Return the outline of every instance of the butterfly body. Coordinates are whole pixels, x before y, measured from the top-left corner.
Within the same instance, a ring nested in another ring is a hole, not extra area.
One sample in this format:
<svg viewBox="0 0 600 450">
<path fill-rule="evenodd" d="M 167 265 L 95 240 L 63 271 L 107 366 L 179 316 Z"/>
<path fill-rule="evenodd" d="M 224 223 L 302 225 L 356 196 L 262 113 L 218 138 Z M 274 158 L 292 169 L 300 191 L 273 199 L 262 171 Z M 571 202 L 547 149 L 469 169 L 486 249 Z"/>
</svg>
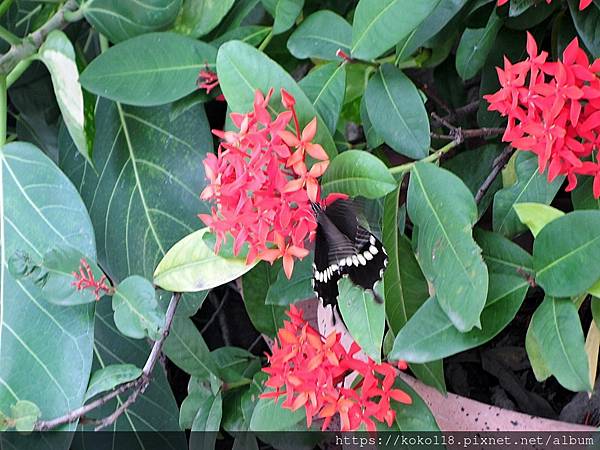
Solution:
<svg viewBox="0 0 600 450">
<path fill-rule="evenodd" d="M 317 204 L 313 204 L 317 225 L 315 248 L 315 257 L 313 269 L 313 285 L 316 295 L 326 305 L 337 305 L 339 292 L 337 283 L 343 277 L 347 276 L 354 284 L 372 292 L 378 302 L 382 301 L 374 290 L 376 283 L 381 280 L 387 263 L 387 254 L 381 242 L 365 228 L 359 224 L 358 216 L 350 200 L 339 199 L 324 208 Z"/>
</svg>

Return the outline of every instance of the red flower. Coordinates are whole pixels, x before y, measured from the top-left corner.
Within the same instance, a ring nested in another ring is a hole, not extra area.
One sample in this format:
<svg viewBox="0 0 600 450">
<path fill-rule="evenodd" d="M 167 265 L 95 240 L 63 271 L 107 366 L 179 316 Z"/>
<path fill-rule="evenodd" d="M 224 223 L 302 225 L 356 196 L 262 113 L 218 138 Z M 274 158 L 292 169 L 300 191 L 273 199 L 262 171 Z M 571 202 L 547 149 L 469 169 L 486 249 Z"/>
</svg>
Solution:
<svg viewBox="0 0 600 450">
<path fill-rule="evenodd" d="M 508 118 L 508 125 L 502 139 L 520 150 L 531 151 L 537 155 L 540 173 L 547 168 L 549 182 L 561 175 L 565 175 L 569 181 L 567 191 L 574 189 L 577 184 L 577 175 L 598 175 L 594 164 L 587 160 L 597 160 L 600 138 L 600 80 L 596 74 L 600 68 L 600 58 L 591 64 L 575 38 L 563 52 L 562 61 L 548 62 L 546 52 L 539 53 L 534 38 L 528 32 L 527 39 L 527 52 L 529 56 L 526 60 L 513 64 L 505 58 L 504 69 L 497 68 L 501 89 L 495 93 L 483 97 L 491 104 L 488 109 L 497 111 Z M 594 197 L 600 197 L 600 182 L 595 179 Z"/>
<path fill-rule="evenodd" d="M 199 89 L 205 89 L 206 93 L 209 94 L 215 88 L 219 85 L 218 77 L 216 73 L 208 69 L 207 65 L 205 70 L 201 70 L 198 77 L 196 82 Z M 225 100 L 223 95 L 219 94 L 216 98 L 216 100 L 221 101 Z"/>
<path fill-rule="evenodd" d="M 252 112 L 246 114 L 232 113 L 231 118 L 238 131 L 212 131 L 222 139 L 217 154 L 208 154 L 203 164 L 209 183 L 201 195 L 201 199 L 213 201 L 212 213 L 198 215 L 217 235 L 216 252 L 229 232 L 234 238 L 234 251 L 236 255 L 246 242 L 249 247 L 247 262 L 254 261 L 257 257 L 272 263 L 282 257 L 285 273 L 289 279 L 292 275 L 294 258 L 302 258 L 309 253 L 304 242 L 315 234 L 316 224 L 309 202 L 319 202 L 320 194 L 317 178 L 323 174 L 329 163 L 328 156 L 321 146 L 312 142 L 317 130 L 316 117 L 300 133 L 294 97 L 282 89 L 282 102 L 286 110 L 273 118 L 268 108 L 273 92 L 272 88 L 265 97 L 260 91 L 256 92 Z M 305 166 L 306 153 L 318 161 L 309 169 Z M 286 130 L 293 119 L 296 134 Z"/>
<path fill-rule="evenodd" d="M 593 0 L 580 0 L 579 9 L 579 10 L 583 10 L 591 4 Z M 507 3 L 508 3 L 509 0 L 498 0 L 497 2 L 497 6 L 501 6 Z M 553 0 L 546 0 L 546 3 L 550 4 Z"/>
<path fill-rule="evenodd" d="M 82 258 L 80 262 L 79 272 L 73 272 L 72 274 L 75 279 L 71 284 L 73 286 L 79 291 L 89 289 L 93 291 L 96 301 L 99 301 L 102 296 L 106 294 L 112 295 L 113 289 L 108 283 L 107 277 L 103 274 L 99 280 L 95 280 L 92 270 L 88 262 Z"/>
<path fill-rule="evenodd" d="M 391 364 L 385 363 L 378 364 L 369 358 L 366 362 L 354 357 L 360 349 L 354 342 L 349 351 L 345 350 L 340 341 L 341 334 L 333 332 L 324 338 L 303 319 L 302 311 L 291 305 L 288 314 L 290 318 L 278 332 L 278 338 L 272 349 L 272 354 L 268 356 L 269 366 L 263 369 L 270 376 L 264 385 L 275 390 L 261 394 L 262 398 L 277 398 L 283 395 L 282 407 L 293 410 L 304 407 L 307 419 L 307 426 L 310 427 L 314 418 L 323 418 L 322 430 L 327 429 L 333 417 L 338 413 L 341 424 L 341 431 L 354 431 L 364 424 L 367 430 L 374 431 L 376 427 L 374 420 L 391 425 L 395 417 L 395 412 L 391 407 L 391 400 L 405 404 L 411 404 L 412 400 L 406 392 L 393 388 L 397 372 Z M 353 388 L 343 388 L 344 377 L 356 372 L 360 376 L 360 380 Z M 406 367 L 406 363 L 400 362 L 399 367 Z"/>
</svg>

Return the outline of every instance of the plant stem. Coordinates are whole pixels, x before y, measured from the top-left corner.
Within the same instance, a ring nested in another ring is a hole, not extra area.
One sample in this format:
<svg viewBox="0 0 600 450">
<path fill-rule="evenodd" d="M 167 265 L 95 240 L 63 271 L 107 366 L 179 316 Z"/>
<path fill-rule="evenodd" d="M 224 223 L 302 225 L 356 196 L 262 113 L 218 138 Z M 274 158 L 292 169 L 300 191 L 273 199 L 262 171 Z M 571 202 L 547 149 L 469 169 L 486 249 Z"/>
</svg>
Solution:
<svg viewBox="0 0 600 450">
<path fill-rule="evenodd" d="M 52 30 L 64 28 L 68 23 L 64 16 L 66 11 L 73 11 L 77 9 L 78 5 L 76 0 L 67 0 L 67 2 L 41 27 L 21 40 L 19 44 L 12 45 L 8 52 L 0 57 L 0 73 L 7 75 L 17 66 L 19 62 L 34 55 L 43 43 L 46 37 Z"/>
<path fill-rule="evenodd" d="M 264 51 L 264 50 L 270 42 L 273 36 L 273 30 L 271 29 L 269 33 L 262 42 L 258 48 L 259 51 Z"/>
<path fill-rule="evenodd" d="M 8 74 L 6 78 L 7 82 L 7 88 L 11 87 L 13 83 L 17 81 L 20 77 L 29 67 L 33 61 L 32 57 L 19 62 L 12 71 Z"/>
<path fill-rule="evenodd" d="M 0 74 L 0 147 L 4 146 L 6 142 L 7 130 L 7 84 L 6 77 Z"/>
<path fill-rule="evenodd" d="M 436 161 L 440 158 L 445 154 L 463 142 L 460 140 L 453 140 L 444 146 L 430 154 L 430 155 L 418 161 L 415 161 L 397 166 L 390 168 L 389 171 L 392 175 L 402 174 L 412 169 L 413 166 L 418 162 L 432 162 Z"/>
<path fill-rule="evenodd" d="M 0 39 L 2 39 L 11 45 L 18 45 L 21 41 L 22 40 L 4 27 L 0 25 Z"/>
</svg>

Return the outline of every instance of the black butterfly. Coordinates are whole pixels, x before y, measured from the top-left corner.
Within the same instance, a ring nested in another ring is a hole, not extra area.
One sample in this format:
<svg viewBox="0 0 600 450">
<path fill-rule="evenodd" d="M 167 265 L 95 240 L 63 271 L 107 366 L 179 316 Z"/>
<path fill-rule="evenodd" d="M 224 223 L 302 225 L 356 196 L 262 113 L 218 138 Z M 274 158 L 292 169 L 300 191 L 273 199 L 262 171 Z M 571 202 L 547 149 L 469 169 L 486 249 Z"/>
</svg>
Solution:
<svg viewBox="0 0 600 450">
<path fill-rule="evenodd" d="M 381 304 L 382 300 L 374 291 L 374 286 L 382 278 L 387 262 L 387 254 L 381 242 L 371 233 L 359 224 L 357 215 L 352 200 L 338 199 L 325 208 L 313 202 L 312 206 L 316 217 L 317 225 L 313 271 L 313 287 L 318 298 L 322 301 L 324 306 L 330 304 L 336 307 L 339 293 L 337 283 L 343 276 L 347 275 L 353 283 L 374 294 L 376 300 Z"/>
</svg>

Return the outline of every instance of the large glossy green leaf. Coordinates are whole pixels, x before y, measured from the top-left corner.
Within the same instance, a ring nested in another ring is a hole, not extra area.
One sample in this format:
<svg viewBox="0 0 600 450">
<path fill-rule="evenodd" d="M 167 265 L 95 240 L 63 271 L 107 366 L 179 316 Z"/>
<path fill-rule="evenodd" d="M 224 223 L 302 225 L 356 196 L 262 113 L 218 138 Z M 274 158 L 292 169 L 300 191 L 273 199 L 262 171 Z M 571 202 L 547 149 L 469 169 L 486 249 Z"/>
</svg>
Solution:
<svg viewBox="0 0 600 450">
<path fill-rule="evenodd" d="M 536 281 L 549 296 L 564 297 L 574 296 L 584 292 L 600 279 L 600 265 L 595 261 L 600 251 L 600 211 L 587 210 L 572 212 L 552 221 L 540 231 L 534 243 L 533 254 L 533 264 L 536 274 Z"/>
<path fill-rule="evenodd" d="M 353 197 L 360 196 L 372 199 L 382 197 L 396 188 L 397 183 L 383 162 L 375 156 L 367 152 L 358 150 L 348 150 L 337 156 L 330 164 L 321 181 L 321 187 L 325 194 L 338 192 L 347 194 Z"/>
<path fill-rule="evenodd" d="M 216 49 L 210 45 L 175 33 L 150 33 L 125 41 L 110 48 L 93 60 L 81 75 L 80 80 L 85 89 L 97 95 L 127 104 L 142 106 L 153 106 L 171 102 L 188 94 L 197 89 L 196 81 L 200 70 L 209 67 L 215 68 Z"/>
<path fill-rule="evenodd" d="M 433 286 L 439 304 L 456 328 L 463 332 L 469 331 L 475 326 L 480 327 L 479 316 L 484 306 L 487 294 L 488 272 L 481 256 L 481 250 L 474 241 L 472 235 L 472 227 L 477 219 L 477 208 L 471 193 L 461 180 L 450 172 L 429 163 L 418 163 L 412 170 L 407 199 L 409 216 L 418 228 L 418 244 L 417 257 L 427 279 Z"/>
<path fill-rule="evenodd" d="M 90 131 L 90 127 L 85 127 L 84 106 L 84 98 L 80 83 L 78 79 L 79 75 L 75 59 L 75 52 L 69 39 L 62 31 L 54 30 L 48 36 L 38 52 L 38 57 L 47 67 L 51 75 L 55 94 L 65 124 L 79 152 L 91 163 L 93 136 Z"/>
<path fill-rule="evenodd" d="M 154 276 L 154 283 L 164 289 L 175 292 L 194 292 L 208 290 L 226 283 L 241 276 L 252 268 L 253 264 L 246 265 L 244 257 L 227 257 L 216 255 L 212 249 L 208 247 L 203 238 L 209 228 L 203 228 L 188 235 L 174 245 L 166 254 L 155 269 Z"/>
<path fill-rule="evenodd" d="M 352 27 L 344 18 L 333 12 L 328 10 L 322 10 L 314 13 L 307 17 L 292 34 L 287 42 L 287 47 L 291 54 L 299 59 L 312 58 L 316 58 L 326 60 L 338 60 L 336 54 L 339 49 L 349 54 L 352 37 Z"/>
<path fill-rule="evenodd" d="M 73 185 L 54 164 L 37 148 L 30 144 L 15 142 L 4 146 L 0 151 L 2 197 L 0 203 L 2 238 L 0 284 L 0 410 L 7 413 L 18 400 L 29 400 L 39 405 L 42 419 L 51 419 L 62 415 L 82 404 L 91 368 L 94 320 L 94 305 L 88 304 L 66 308 L 48 303 L 42 297 L 39 288 L 28 280 L 16 281 L 7 269 L 7 259 L 19 249 L 39 258 L 54 245 L 68 244 L 90 257 L 95 258 L 94 234 L 86 209 Z"/>
<path fill-rule="evenodd" d="M 262 261 L 242 277 L 242 283 L 244 303 L 250 319 L 255 328 L 259 331 L 271 337 L 275 336 L 278 329 L 282 326 L 285 315 L 286 307 L 268 304 L 266 304 L 266 299 L 271 286 L 275 283 L 279 272 L 281 268 L 281 264 L 271 266 L 266 261 Z"/>
<path fill-rule="evenodd" d="M 527 202 L 525 203 L 518 203 L 513 206 L 521 222 L 527 225 L 534 237 L 538 235 L 542 228 L 555 219 L 564 215 L 564 212 L 548 205 L 537 203 Z"/>
<path fill-rule="evenodd" d="M 398 43 L 396 61 L 403 61 L 407 59 L 423 44 L 442 30 L 462 8 L 467 2 L 467 0 L 446 0 L 439 2 L 429 15 L 421 22 L 419 26 Z"/>
<path fill-rule="evenodd" d="M 600 19 L 600 5 L 598 2 L 594 1 L 586 8 L 582 11 L 579 10 L 579 0 L 568 0 L 571 15 L 579 36 L 587 48 L 595 58 L 600 58 L 600 30 L 598 26 Z"/>
<path fill-rule="evenodd" d="M 84 15 L 88 22 L 111 41 L 117 43 L 145 33 L 163 30 L 170 26 L 176 18 L 183 0 L 90 0 L 83 2 L 82 8 Z"/>
<path fill-rule="evenodd" d="M 301 80 L 299 84 L 310 100 L 332 134 L 335 132 L 344 99 L 346 84 L 346 65 L 332 62 L 318 67 Z"/>
<path fill-rule="evenodd" d="M 388 266 L 384 274 L 384 287 L 386 303 L 386 317 L 391 331 L 395 336 L 429 296 L 427 282 L 421 271 L 412 249 L 410 241 L 399 232 L 398 225 L 400 187 L 385 197 L 383 215 L 382 242 L 388 253 Z M 412 364 L 411 369 L 419 379 L 445 392 L 445 386 L 442 361 L 436 361 L 429 364 L 420 365 Z"/>
<path fill-rule="evenodd" d="M 96 114 L 97 128 L 95 152 L 98 173 L 93 172 L 68 141 L 64 133 L 60 135 L 61 166 L 78 188 L 90 212 L 98 242 L 100 264 L 116 281 L 134 273 L 151 279 L 156 266 L 170 247 L 202 224 L 196 216 L 200 212 L 206 212 L 208 208 L 198 197 L 205 184 L 202 168 L 202 160 L 205 154 L 212 149 L 212 142 L 202 105 L 192 107 L 175 120 L 169 120 L 169 106 L 157 108 L 136 108 L 123 106 L 107 101 L 99 101 Z"/>
<path fill-rule="evenodd" d="M 366 140 L 368 149 L 372 149 L 378 147 L 384 143 L 384 139 L 380 136 L 374 128 L 370 119 L 367 108 L 366 103 L 366 99 L 364 95 L 361 100 L 360 109 L 360 117 L 362 124 L 363 130 Z"/>
<path fill-rule="evenodd" d="M 436 7 L 440 0 L 359 0 L 354 16 L 351 53 L 353 57 L 366 60 L 374 59 L 393 46 L 414 30 Z"/>
<path fill-rule="evenodd" d="M 533 270 L 532 256 L 522 248 L 499 233 L 486 231 L 476 227 L 474 234 L 475 238 L 482 251 L 482 255 L 488 267 L 490 273 L 510 275 L 519 275 L 526 278 Z"/>
<path fill-rule="evenodd" d="M 490 51 L 495 41 L 497 35 L 502 25 L 502 20 L 493 10 L 486 25 L 484 28 L 472 29 L 468 28 L 464 31 L 458 46 L 456 58 L 456 68 L 458 73 L 463 80 L 467 80 L 475 76 L 484 65 Z"/>
<path fill-rule="evenodd" d="M 259 90 L 265 94 L 273 87 L 274 93 L 270 101 L 269 110 L 273 115 L 283 110 L 281 102 L 280 89 L 283 88 L 296 98 L 296 109 L 301 127 L 307 124 L 316 116 L 318 120 L 317 132 L 315 136 L 314 142 L 321 144 L 331 158 L 337 153 L 333 139 L 327 128 L 326 124 L 316 111 L 311 102 L 289 74 L 281 67 L 267 56 L 250 45 L 237 41 L 232 41 L 220 46 L 217 57 L 217 69 L 221 88 L 230 109 L 237 112 L 247 112 L 252 109 L 255 91 Z"/>
<path fill-rule="evenodd" d="M 183 4 L 180 11 L 175 24 L 175 30 L 183 34 L 187 34 L 194 38 L 198 38 L 207 34 L 215 28 L 232 7 L 236 0 L 183 0 Z"/>
<path fill-rule="evenodd" d="M 142 375 L 142 369 L 132 364 L 114 364 L 98 370 L 92 374 L 85 396 L 86 401 L 103 392 L 111 390 L 119 385 L 135 379 Z"/>
<path fill-rule="evenodd" d="M 516 156 L 515 165 L 517 180 L 515 184 L 505 187 L 495 194 L 493 208 L 493 229 L 509 237 L 526 230 L 526 226 L 521 223 L 513 207 L 516 203 L 533 202 L 549 204 L 555 196 L 565 177 L 557 177 L 552 183 L 548 183 L 545 173 L 540 174 L 538 170 L 538 164 L 536 156 L 530 153 L 520 152 Z"/>
<path fill-rule="evenodd" d="M 565 388 L 574 391 L 592 391 L 588 375 L 588 361 L 584 346 L 584 338 L 579 317 L 574 303 L 568 299 L 558 299 L 547 296 L 544 301 L 538 308 L 532 317 L 528 333 L 531 332 L 539 346 L 540 353 L 547 368 Z"/>
<path fill-rule="evenodd" d="M 490 274 L 489 289 L 485 307 L 481 315 L 481 329 L 474 329 L 466 333 L 459 332 L 453 325 L 439 305 L 435 297 L 430 298 L 415 314 L 401 330 L 396 337 L 392 351 L 388 357 L 395 359 L 403 359 L 410 362 L 427 362 L 446 357 L 483 344 L 493 338 L 514 318 L 524 299 L 528 288 L 528 282 L 518 275 L 502 275 Z"/>
<path fill-rule="evenodd" d="M 350 281 L 345 275 L 338 283 L 339 294 L 338 307 L 345 324 L 349 332 L 354 340 L 369 357 L 376 361 L 380 361 L 385 323 L 385 305 L 376 302 L 372 293 L 361 288 Z M 380 297 L 384 299 L 382 282 L 375 285 L 375 290 Z"/>
<path fill-rule="evenodd" d="M 246 26 L 242 26 L 234 29 L 220 36 L 216 40 L 211 41 L 211 45 L 218 47 L 231 40 L 238 40 L 253 46 L 257 46 L 264 40 L 271 30 L 272 27 L 255 25 L 250 25 Z"/>
<path fill-rule="evenodd" d="M 302 11 L 304 4 L 304 0 L 261 0 L 268 12 L 274 17 L 274 21 L 272 31 L 274 35 L 280 34 L 290 29 L 294 24 L 297 18 Z"/>
<path fill-rule="evenodd" d="M 292 427 L 305 418 L 305 413 L 304 408 L 300 408 L 294 411 L 282 407 L 283 399 L 280 398 L 277 403 L 273 398 L 260 398 L 257 402 L 252 414 L 250 422 L 250 430 L 255 431 L 287 431 Z"/>
<path fill-rule="evenodd" d="M 365 99 L 369 118 L 376 132 L 384 139 L 386 143 L 396 151 L 414 159 L 420 159 L 428 155 L 430 143 L 430 130 L 428 116 L 422 98 L 411 80 L 398 69 L 392 65 L 386 63 L 369 82 L 365 94 Z"/>
<path fill-rule="evenodd" d="M 200 332 L 190 318 L 180 317 L 176 317 L 171 328 L 170 333 L 164 345 L 164 351 L 167 357 L 176 365 L 187 373 L 195 377 L 202 379 L 218 375 L 218 369 Z"/>
</svg>

